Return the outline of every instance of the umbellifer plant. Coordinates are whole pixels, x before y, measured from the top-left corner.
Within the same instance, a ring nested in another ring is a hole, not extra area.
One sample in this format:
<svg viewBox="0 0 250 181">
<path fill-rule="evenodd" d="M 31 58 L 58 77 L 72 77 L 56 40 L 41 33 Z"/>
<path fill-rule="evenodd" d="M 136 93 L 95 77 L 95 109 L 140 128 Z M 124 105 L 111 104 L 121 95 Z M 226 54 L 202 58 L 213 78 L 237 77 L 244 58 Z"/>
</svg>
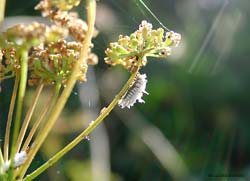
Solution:
<svg viewBox="0 0 250 181">
<path fill-rule="evenodd" d="M 71 93 L 73 88 L 77 81 L 86 82 L 87 80 L 86 74 L 88 69 L 89 64 L 93 65 L 97 64 L 98 60 L 97 56 L 91 52 L 93 45 L 91 42 L 92 38 L 96 36 L 98 32 L 94 29 L 96 9 L 96 0 L 86 0 L 85 3 L 87 14 L 86 22 L 78 18 L 77 13 L 68 11 L 80 3 L 80 0 L 65 1 L 55 0 L 42 0 L 36 7 L 37 10 L 41 10 L 43 16 L 50 19 L 54 23 L 51 25 L 47 25 L 36 22 L 29 24 L 20 24 L 10 28 L 0 34 L 0 83 L 10 79 L 14 79 L 13 91 L 8 116 L 6 123 L 6 129 L 3 146 L 0 150 L 0 180 L 20 180 L 27 181 L 32 180 L 56 162 L 80 142 L 81 140 L 86 139 L 91 132 L 111 111 L 117 104 L 122 108 L 129 108 L 137 102 L 144 102 L 142 98 L 143 94 L 147 94 L 146 90 L 147 78 L 146 74 L 141 74 L 140 69 L 147 64 L 147 57 L 168 57 L 171 53 L 171 47 L 179 44 L 181 38 L 180 34 L 171 31 L 165 32 L 163 28 L 153 29 L 151 24 L 146 21 L 142 21 L 137 31 L 128 36 L 120 35 L 117 42 L 110 43 L 110 46 L 105 50 L 106 55 L 105 62 L 113 66 L 121 64 L 128 72 L 130 77 L 121 90 L 109 105 L 101 110 L 99 116 L 71 142 L 46 162 L 29 174 L 25 174 L 63 109 L 68 98 Z M 28 133 L 27 129 L 39 99 L 39 96 L 45 86 L 49 86 L 54 87 L 54 91 L 44 109 L 39 113 L 39 117 L 31 128 Z M 30 86 L 35 87 L 36 91 L 27 112 L 23 113 L 23 104 L 26 90 Z M 4 7 L 0 13 L 0 24 L 3 20 Z M 70 35 L 71 41 L 67 40 Z M 0 3 L 4 6 L 4 2 Z"/>
</svg>

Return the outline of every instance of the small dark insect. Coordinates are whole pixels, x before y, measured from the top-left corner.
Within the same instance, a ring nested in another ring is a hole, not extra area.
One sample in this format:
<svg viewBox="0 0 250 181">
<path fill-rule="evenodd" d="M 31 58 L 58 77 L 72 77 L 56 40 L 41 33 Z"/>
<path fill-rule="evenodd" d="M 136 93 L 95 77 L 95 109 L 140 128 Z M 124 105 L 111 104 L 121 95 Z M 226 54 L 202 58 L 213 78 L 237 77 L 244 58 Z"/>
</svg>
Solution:
<svg viewBox="0 0 250 181">
<path fill-rule="evenodd" d="M 134 81 L 131 85 L 130 87 L 120 100 L 119 99 L 118 105 L 122 108 L 128 107 L 129 108 L 135 104 L 137 100 L 139 103 L 143 103 L 145 102 L 142 98 L 143 94 L 148 94 L 145 89 L 146 89 L 147 79 L 146 74 L 142 74 L 138 73 Z"/>
</svg>

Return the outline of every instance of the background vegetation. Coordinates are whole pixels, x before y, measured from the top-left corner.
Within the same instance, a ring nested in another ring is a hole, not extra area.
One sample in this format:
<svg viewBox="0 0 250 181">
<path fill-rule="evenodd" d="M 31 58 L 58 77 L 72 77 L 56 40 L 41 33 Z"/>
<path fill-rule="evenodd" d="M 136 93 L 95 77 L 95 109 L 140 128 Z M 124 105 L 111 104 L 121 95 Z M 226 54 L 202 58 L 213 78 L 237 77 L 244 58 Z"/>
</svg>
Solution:
<svg viewBox="0 0 250 181">
<path fill-rule="evenodd" d="M 250 26 L 247 22 L 249 11 L 250 2 L 246 0 L 231 1 L 223 0 L 157 0 L 153 1 L 143 0 L 167 27 L 182 34 L 182 40 L 179 48 L 173 50 L 173 54 L 166 60 L 150 59 L 147 66 L 141 71 L 147 74 L 148 80 L 147 90 L 150 95 L 144 97 L 146 104 L 138 104 L 130 110 L 116 108 L 105 121 L 90 137 L 90 141 L 84 141 L 38 179 L 43 180 L 98 180 L 101 176 L 104 180 L 110 176 L 111 180 L 172 180 L 171 164 L 168 168 L 165 162 L 170 162 L 168 157 L 160 156 L 171 154 L 169 143 L 173 146 L 186 165 L 190 173 L 189 179 L 195 178 L 204 180 L 214 176 L 237 176 L 242 179 L 250 176 L 250 134 L 249 130 L 250 86 L 249 36 Z M 105 49 L 110 41 L 116 41 L 118 34 L 129 34 L 134 31 L 143 19 L 150 21 L 156 27 L 160 26 L 137 0 L 107 0 L 98 2 L 97 19 L 96 27 L 101 32 L 95 40 L 95 53 L 99 55 L 99 64 L 89 70 L 89 78 L 87 84 L 79 84 L 72 95 L 63 114 L 55 127 L 54 131 L 49 137 L 34 165 L 39 165 L 73 138 L 97 115 L 102 107 L 107 105 L 127 79 L 128 73 L 120 68 L 107 66 L 103 61 Z M 39 1 L 21 1 L 7 0 L 6 17 L 25 15 L 30 16 L 37 16 L 41 13 L 32 9 Z M 1 84 L 2 89 L 0 96 L 0 127 L 0 141 L 3 139 L 5 124 L 11 93 L 13 82 L 6 81 Z M 151 132 L 147 132 L 145 128 L 150 128 Z M 166 150 L 162 143 L 168 145 Z M 84 17 L 84 12 L 79 13 Z M 167 158 L 164 162 L 161 158 Z M 173 162 L 172 167 L 177 166 Z M 159 141 L 159 137 L 164 139 Z"/>
</svg>

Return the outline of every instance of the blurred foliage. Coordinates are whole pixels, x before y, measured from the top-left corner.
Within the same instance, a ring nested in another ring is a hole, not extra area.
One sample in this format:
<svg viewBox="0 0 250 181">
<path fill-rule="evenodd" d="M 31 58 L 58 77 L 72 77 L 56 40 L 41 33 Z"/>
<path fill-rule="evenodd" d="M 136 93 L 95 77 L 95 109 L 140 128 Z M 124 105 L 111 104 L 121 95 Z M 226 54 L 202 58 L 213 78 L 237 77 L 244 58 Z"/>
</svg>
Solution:
<svg viewBox="0 0 250 181">
<path fill-rule="evenodd" d="M 250 174 L 250 134 L 249 130 L 250 124 L 250 95 L 250 85 L 249 36 L 250 26 L 247 20 L 249 13 L 250 2 L 246 0 L 231 1 L 221 0 L 180 0 L 176 1 L 168 0 L 143 0 L 167 27 L 181 33 L 183 38 L 180 45 L 167 60 L 163 59 L 150 59 L 148 65 L 142 71 L 148 75 L 147 91 L 150 95 L 145 97 L 146 104 L 136 106 L 131 109 L 138 109 L 148 122 L 159 128 L 166 138 L 171 142 L 185 162 L 190 172 L 190 179 L 210 180 L 209 176 L 218 175 L 228 175 L 233 174 L 249 178 Z M 112 113 L 104 122 L 109 135 L 111 163 L 111 172 L 116 175 L 114 180 L 140 180 L 144 181 L 151 180 L 172 180 L 169 174 L 137 135 L 133 134 L 116 113 Z M 95 53 L 99 55 L 99 59 L 103 60 L 105 49 L 110 41 L 116 40 L 119 34 L 128 34 L 134 31 L 143 18 L 152 22 L 155 27 L 159 26 L 147 11 L 135 0 L 107 0 L 98 2 L 98 12 L 97 27 L 100 31 L 100 35 L 94 40 L 95 46 Z M 85 154 L 89 148 L 87 142 L 83 142 L 66 157 L 45 174 L 41 176 L 41 180 L 53 180 L 55 174 L 64 175 L 64 180 L 79 180 L 73 172 L 80 172 L 84 180 L 91 180 L 87 173 L 91 172 L 89 166 L 90 154 Z M 95 67 L 101 95 L 101 105 L 107 105 L 104 97 L 108 96 L 110 101 L 114 95 L 115 91 L 105 92 L 106 88 L 101 85 L 102 77 L 109 72 L 113 72 L 114 87 L 119 87 L 123 80 L 119 83 L 115 79 L 126 76 L 128 72 L 122 71 L 117 74 L 116 68 L 111 68 L 104 64 L 104 61 L 100 61 L 99 65 Z M 6 16 L 27 15 L 39 15 L 32 9 L 38 1 L 19 1 L 7 0 Z M 1 129 L 0 133 L 2 141 L 5 124 L 4 121 L 7 114 L 10 92 L 6 91 L 12 87 L 12 82 L 4 82 L 2 86 L 0 109 Z M 64 116 L 70 126 L 76 123 L 71 116 L 81 110 L 78 95 L 72 94 L 72 98 L 67 105 L 70 113 Z M 66 134 L 62 134 L 57 137 L 58 141 L 54 141 L 53 145 L 65 143 L 72 139 L 79 130 Z M 38 162 L 43 162 L 48 156 L 44 150 Z M 130 120 L 130 110 L 121 110 L 127 114 L 127 119 Z"/>
</svg>

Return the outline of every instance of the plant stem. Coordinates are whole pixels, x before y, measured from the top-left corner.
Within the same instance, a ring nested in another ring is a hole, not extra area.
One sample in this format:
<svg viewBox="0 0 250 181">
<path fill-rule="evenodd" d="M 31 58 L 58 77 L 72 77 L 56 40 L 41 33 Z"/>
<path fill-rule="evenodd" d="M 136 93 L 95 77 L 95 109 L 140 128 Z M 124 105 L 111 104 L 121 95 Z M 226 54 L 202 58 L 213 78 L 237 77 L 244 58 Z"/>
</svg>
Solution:
<svg viewBox="0 0 250 181">
<path fill-rule="evenodd" d="M 25 94 L 27 80 L 28 66 L 28 52 L 25 48 L 21 48 L 23 49 L 20 49 L 20 67 L 21 65 L 20 72 L 20 80 L 18 94 L 17 105 L 16 110 L 16 114 L 13 131 L 13 135 L 11 147 L 11 158 L 10 156 L 11 162 L 10 169 L 10 173 L 9 175 L 11 180 L 13 180 L 14 172 L 14 156 L 16 152 L 16 141 L 18 137 L 18 135 L 20 124 L 21 115 L 22 115 L 23 102 Z"/>
<path fill-rule="evenodd" d="M 5 11 L 5 2 L 6 4 L 5 0 L 0 0 L 0 5 L 1 3 L 0 10 L 0 28 L 1 26 L 1 25 L 4 19 Z"/>
<path fill-rule="evenodd" d="M 19 150 L 20 148 L 25 134 L 29 123 L 32 116 L 35 108 L 37 104 L 38 100 L 39 97 L 44 86 L 44 84 L 41 79 L 41 81 L 38 86 L 34 95 L 34 97 L 31 103 L 31 106 L 30 106 L 28 111 L 22 124 L 22 126 L 18 137 L 16 149 L 17 151 L 15 152 L 19 152 Z"/>
<path fill-rule="evenodd" d="M 55 89 L 51 96 L 45 105 L 41 113 L 41 115 L 34 124 L 27 138 L 24 143 L 23 147 L 22 148 L 23 151 L 27 149 L 37 129 L 41 122 L 42 122 L 46 119 L 45 118 L 46 113 L 48 116 L 50 112 L 54 106 L 58 97 L 60 90 L 61 86 L 62 85 L 58 83 L 57 85 L 56 83 Z"/>
<path fill-rule="evenodd" d="M 0 180 L 2 181 L 6 180 L 2 177 L 5 177 L 3 175 L 4 169 L 3 171 L 4 160 L 2 151 L 0 148 Z"/>
<path fill-rule="evenodd" d="M 51 166 L 68 152 L 72 149 L 80 142 L 88 136 L 90 132 L 92 132 L 94 128 L 96 128 L 104 119 L 114 108 L 123 95 L 124 95 L 134 80 L 138 72 L 139 68 L 138 66 L 132 75 L 131 73 L 131 75 L 129 79 L 120 91 L 109 105 L 107 108 L 105 108 L 96 120 L 91 122 L 88 127 L 71 142 L 55 155 L 51 158 L 45 163 L 26 177 L 25 177 L 23 181 L 29 181 L 35 178 Z"/>
<path fill-rule="evenodd" d="M 59 98 L 55 106 L 55 109 L 48 120 L 45 126 L 40 132 L 40 133 L 35 141 L 34 147 L 30 150 L 28 157 L 28 158 L 25 163 L 21 166 L 19 174 L 20 178 L 23 178 L 24 175 L 32 161 L 37 152 L 47 136 L 55 122 L 58 118 L 60 114 L 63 109 L 66 102 L 68 98 L 71 93 L 74 86 L 79 75 L 80 66 L 85 62 L 86 67 L 87 65 L 86 60 L 88 56 L 89 46 L 90 48 L 91 40 L 93 35 L 95 20 L 96 7 L 96 3 L 95 0 L 86 0 L 86 6 L 88 18 L 88 29 L 86 35 L 81 51 L 79 61 L 78 60 L 74 66 L 72 73 L 66 85 L 66 87 Z"/>
<path fill-rule="evenodd" d="M 4 164 L 4 160 L 1 148 L 0 151 L 0 175 L 2 171 L 1 169 L 3 164 Z"/>
<path fill-rule="evenodd" d="M 17 74 L 16 76 L 14 85 L 13 90 L 12 96 L 11 100 L 10 105 L 8 116 L 6 128 L 4 144 L 4 160 L 6 161 L 8 160 L 9 148 L 10 132 L 12 120 L 14 109 L 17 93 L 19 81 L 20 79 L 19 75 Z"/>
</svg>

